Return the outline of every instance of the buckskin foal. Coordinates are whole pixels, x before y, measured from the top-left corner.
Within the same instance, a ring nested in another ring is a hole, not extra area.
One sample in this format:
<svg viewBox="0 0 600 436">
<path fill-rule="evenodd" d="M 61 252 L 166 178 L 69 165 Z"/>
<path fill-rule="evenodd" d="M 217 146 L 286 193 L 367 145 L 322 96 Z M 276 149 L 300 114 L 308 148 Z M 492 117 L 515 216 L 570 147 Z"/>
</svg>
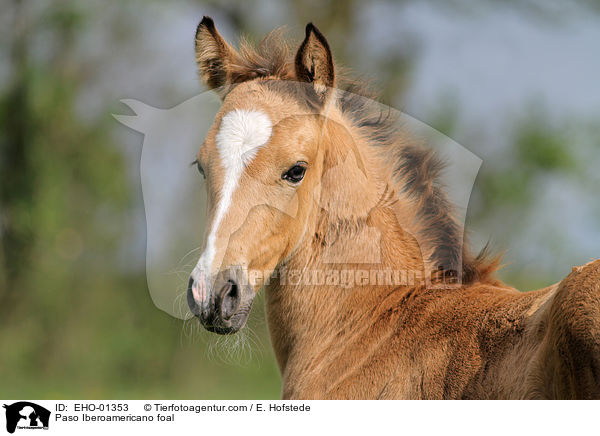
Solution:
<svg viewBox="0 0 600 436">
<path fill-rule="evenodd" d="M 453 218 L 451 207 L 436 178 L 441 166 L 432 153 L 414 145 L 395 126 L 394 117 L 371 104 L 363 85 L 338 77 L 327 40 L 312 24 L 307 25 L 305 38 L 294 55 L 276 33 L 268 35 L 256 50 L 244 43 L 239 53 L 221 37 L 210 18 L 205 17 L 197 28 L 195 43 L 198 67 L 204 83 L 220 95 L 223 104 L 197 156 L 198 168 L 207 179 L 209 227 L 204 242 L 204 250 L 189 281 L 188 304 L 208 331 L 232 335 L 245 325 L 255 294 L 264 287 L 271 338 L 283 380 L 282 397 L 286 399 L 465 399 L 600 398 L 600 260 L 578 267 L 559 284 L 523 294 L 493 277 L 496 262 L 470 255 L 463 245 L 463 231 Z"/>
</svg>

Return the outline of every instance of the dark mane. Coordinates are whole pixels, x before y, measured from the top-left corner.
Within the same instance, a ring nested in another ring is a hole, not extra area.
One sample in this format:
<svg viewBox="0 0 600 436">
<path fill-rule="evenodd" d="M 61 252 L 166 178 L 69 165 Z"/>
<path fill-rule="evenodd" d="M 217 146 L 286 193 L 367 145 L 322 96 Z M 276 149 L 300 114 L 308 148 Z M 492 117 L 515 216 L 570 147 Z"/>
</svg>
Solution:
<svg viewBox="0 0 600 436">
<path fill-rule="evenodd" d="M 439 272 L 439 278 L 447 282 L 471 283 L 478 280 L 491 279 L 491 275 L 497 268 L 498 258 L 487 259 L 487 246 L 476 256 L 472 256 L 466 246 L 465 235 L 453 216 L 453 208 L 438 180 L 444 164 L 432 151 L 413 144 L 403 142 L 396 113 L 376 102 L 377 95 L 362 81 L 346 79 L 338 72 L 336 76 L 337 88 L 342 91 L 337 98 L 337 104 L 342 113 L 362 132 L 372 146 L 386 148 L 395 161 L 395 172 L 399 188 L 419 205 L 418 215 L 423 224 L 420 238 L 433 248 L 430 260 Z M 288 44 L 282 36 L 282 30 L 278 29 L 266 35 L 256 48 L 245 39 L 240 43 L 240 54 L 232 68 L 231 77 L 234 84 L 261 78 L 291 81 L 296 80 L 293 55 Z M 276 89 L 289 91 L 289 87 L 272 84 Z"/>
<path fill-rule="evenodd" d="M 439 272 L 439 279 L 448 282 L 460 281 L 468 283 L 490 277 L 496 269 L 499 260 L 495 258 L 488 260 L 487 244 L 475 258 L 469 252 L 463 231 L 455 220 L 453 207 L 439 182 L 439 175 L 446 165 L 433 151 L 413 144 L 403 142 L 397 113 L 376 102 L 377 95 L 363 82 L 346 80 L 338 87 L 344 91 L 338 100 L 338 104 L 343 113 L 358 127 L 373 146 L 386 148 L 395 161 L 395 170 L 397 181 L 403 192 L 416 201 L 419 206 L 418 214 L 422 221 L 423 228 L 420 240 L 426 241 L 433 249 L 431 260 Z M 462 272 L 462 277 L 456 276 Z"/>
</svg>

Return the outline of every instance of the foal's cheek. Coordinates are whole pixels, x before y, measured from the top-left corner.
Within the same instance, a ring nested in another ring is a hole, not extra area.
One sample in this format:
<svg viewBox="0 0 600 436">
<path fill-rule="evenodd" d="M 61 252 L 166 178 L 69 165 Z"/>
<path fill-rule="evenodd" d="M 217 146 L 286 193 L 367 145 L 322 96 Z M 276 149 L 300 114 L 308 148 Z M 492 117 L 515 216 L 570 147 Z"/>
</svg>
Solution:
<svg viewBox="0 0 600 436">
<path fill-rule="evenodd" d="M 287 235 L 281 234 L 274 234 L 260 241 L 255 247 L 253 251 L 254 255 L 248 267 L 251 283 L 256 293 L 264 283 L 270 276 L 277 265 L 282 261 L 286 251 L 287 243 Z M 258 281 L 252 282 L 252 273 Z"/>
</svg>

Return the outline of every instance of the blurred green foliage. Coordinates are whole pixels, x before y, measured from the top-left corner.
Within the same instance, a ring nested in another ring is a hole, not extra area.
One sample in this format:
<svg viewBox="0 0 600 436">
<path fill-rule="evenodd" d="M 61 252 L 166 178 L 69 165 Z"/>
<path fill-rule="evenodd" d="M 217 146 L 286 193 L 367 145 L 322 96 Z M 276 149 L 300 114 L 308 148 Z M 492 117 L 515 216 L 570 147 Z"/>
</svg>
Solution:
<svg viewBox="0 0 600 436">
<path fill-rule="evenodd" d="M 561 126 L 552 125 L 541 108 L 533 108 L 526 117 L 517 121 L 512 133 L 511 146 L 506 148 L 502 159 L 503 165 L 494 167 L 490 170 L 482 172 L 478 187 L 484 194 L 477 210 L 481 214 L 489 214 L 491 210 L 509 204 L 520 208 L 533 201 L 534 191 L 534 180 L 540 177 L 559 173 L 567 174 L 576 171 L 578 167 L 569 148 L 569 140 Z"/>
<path fill-rule="evenodd" d="M 233 343 L 217 344 L 214 358 L 206 355 L 213 337 L 200 347 L 196 342 L 203 335 L 198 331 L 186 336 L 191 327 L 157 310 L 148 295 L 144 271 L 127 272 L 120 268 L 118 251 L 125 234 L 127 209 L 131 207 L 132 191 L 127 178 L 123 153 L 109 134 L 115 123 L 107 110 L 92 120 L 82 120 L 76 107 L 76 100 L 86 78 L 77 67 L 73 48 L 86 20 L 92 20 L 69 2 L 54 6 L 40 16 L 43 21 L 24 23 L 23 3 L 13 4 L 15 15 L 11 46 L 7 48 L 12 62 L 9 82 L 0 95 L 0 209 L 1 213 L 0 298 L 0 398 L 276 398 L 279 394 L 279 376 L 268 345 L 264 322 L 258 326 L 263 343 L 254 352 L 262 350 L 268 356 L 264 360 L 252 359 L 244 365 L 244 356 L 230 358 L 234 371 L 223 371 L 222 356 L 241 347 Z M 31 28 L 43 27 L 47 37 L 54 41 L 53 50 L 41 60 L 31 55 Z M 262 313 L 259 301 L 257 315 Z"/>
</svg>

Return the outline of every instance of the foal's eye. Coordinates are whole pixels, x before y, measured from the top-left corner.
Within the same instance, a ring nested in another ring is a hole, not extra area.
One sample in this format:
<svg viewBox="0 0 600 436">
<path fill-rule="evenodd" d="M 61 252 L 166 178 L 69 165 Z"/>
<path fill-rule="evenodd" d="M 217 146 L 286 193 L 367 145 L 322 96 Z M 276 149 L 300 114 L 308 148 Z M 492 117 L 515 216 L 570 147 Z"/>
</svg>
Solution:
<svg viewBox="0 0 600 436">
<path fill-rule="evenodd" d="M 191 164 L 191 165 L 195 165 L 200 174 L 205 178 L 205 174 L 203 169 L 198 160 L 196 158 Z"/>
<path fill-rule="evenodd" d="M 298 162 L 284 173 L 282 175 L 282 179 L 287 180 L 292 183 L 299 183 L 303 178 L 305 174 L 306 170 L 306 162 Z"/>
</svg>

